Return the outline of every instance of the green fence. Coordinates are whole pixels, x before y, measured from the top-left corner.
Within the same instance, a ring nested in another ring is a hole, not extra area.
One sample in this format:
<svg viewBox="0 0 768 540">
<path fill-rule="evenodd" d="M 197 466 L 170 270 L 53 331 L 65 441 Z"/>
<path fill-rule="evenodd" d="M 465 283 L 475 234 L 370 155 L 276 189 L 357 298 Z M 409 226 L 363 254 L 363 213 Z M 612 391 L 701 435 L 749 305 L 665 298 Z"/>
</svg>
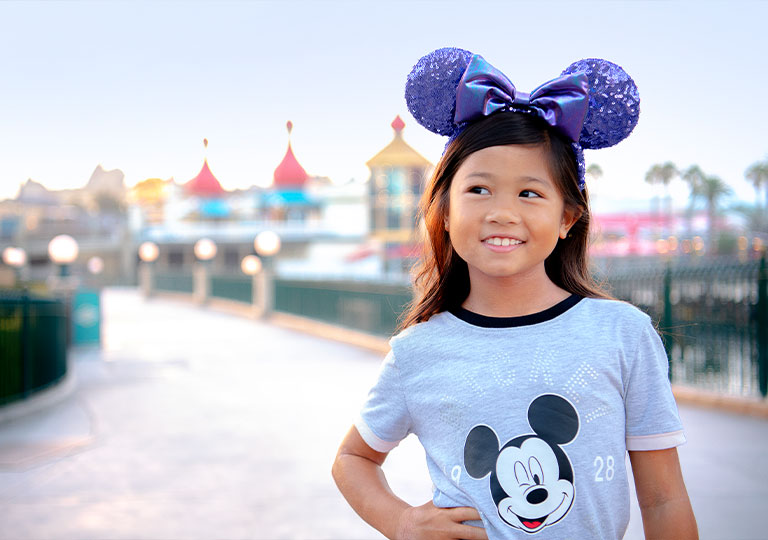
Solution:
<svg viewBox="0 0 768 540">
<path fill-rule="evenodd" d="M 604 272 L 603 280 L 616 297 L 630 302 L 648 313 L 658 325 L 670 358 L 670 376 L 674 382 L 727 394 L 756 397 L 768 394 L 768 299 L 765 263 L 760 261 L 714 263 L 701 260 L 698 264 L 657 263 Z M 384 283 L 377 281 L 278 279 L 274 282 L 275 310 L 298 315 L 383 336 L 393 335 L 405 305 L 411 300 L 411 288 L 405 283 Z M 211 276 L 211 296 L 249 303 L 252 299 L 252 281 L 249 276 Z M 156 287 L 160 289 L 192 293 L 193 281 L 190 275 L 156 276 Z"/>
<path fill-rule="evenodd" d="M 194 288 L 193 277 L 191 274 L 170 274 L 156 273 L 154 276 L 154 287 L 159 290 L 186 293 L 192 293 Z"/>
<path fill-rule="evenodd" d="M 321 281 L 289 280 L 277 279 L 275 285 L 275 310 L 300 315 L 377 335 L 388 336 L 393 334 L 397 326 L 398 319 L 407 303 L 411 301 L 412 295 L 410 288 L 407 284 L 357 281 Z"/>
<path fill-rule="evenodd" d="M 249 276 L 212 276 L 210 282 L 211 292 L 211 296 L 248 303 L 252 301 L 252 289 L 253 278 Z"/>
<path fill-rule="evenodd" d="M 657 323 L 670 359 L 670 376 L 674 382 L 727 394 L 746 396 L 766 396 L 768 389 L 768 329 L 765 260 L 742 263 L 728 263 L 688 265 L 663 264 L 643 269 L 634 269 L 606 275 L 607 283 L 615 297 L 631 302 L 648 313 Z"/>
<path fill-rule="evenodd" d="M 0 405 L 22 398 L 47 387 L 63 378 L 66 374 L 67 324 L 66 306 L 64 301 L 35 297 L 21 292 L 0 290 Z"/>
</svg>

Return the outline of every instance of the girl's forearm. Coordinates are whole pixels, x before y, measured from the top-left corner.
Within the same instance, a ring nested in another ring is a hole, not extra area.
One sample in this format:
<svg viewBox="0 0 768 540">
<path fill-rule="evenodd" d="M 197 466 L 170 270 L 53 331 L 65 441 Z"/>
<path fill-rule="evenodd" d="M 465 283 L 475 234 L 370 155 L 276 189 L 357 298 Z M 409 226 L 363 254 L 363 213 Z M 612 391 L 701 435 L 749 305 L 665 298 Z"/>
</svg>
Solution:
<svg viewBox="0 0 768 540">
<path fill-rule="evenodd" d="M 646 540 L 664 540 L 668 539 L 681 540 L 695 540 L 699 539 L 697 526 L 689 499 L 687 498 L 670 500 L 662 504 L 641 509 L 644 531 Z"/>
<path fill-rule="evenodd" d="M 389 539 L 398 537 L 398 527 L 402 513 L 411 506 L 395 495 L 390 488 L 380 465 L 364 457 L 351 454 L 339 454 L 334 463 L 332 471 L 334 479 L 339 489 L 352 508 L 368 523 Z"/>
</svg>

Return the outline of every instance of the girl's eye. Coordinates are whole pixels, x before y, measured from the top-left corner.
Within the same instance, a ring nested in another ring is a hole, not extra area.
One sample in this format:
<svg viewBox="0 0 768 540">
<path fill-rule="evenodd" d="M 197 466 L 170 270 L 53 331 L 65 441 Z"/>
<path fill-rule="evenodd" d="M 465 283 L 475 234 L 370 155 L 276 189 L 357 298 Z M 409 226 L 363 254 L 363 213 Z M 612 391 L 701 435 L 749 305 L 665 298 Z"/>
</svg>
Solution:
<svg viewBox="0 0 768 540">
<path fill-rule="evenodd" d="M 529 190 L 523 190 L 520 194 L 521 197 L 528 198 L 534 198 L 539 197 L 541 196 L 537 193 L 533 191 Z"/>
<path fill-rule="evenodd" d="M 480 195 L 488 194 L 490 193 L 488 189 L 484 187 L 478 186 L 474 186 L 469 189 L 469 193 L 482 194 Z"/>
</svg>

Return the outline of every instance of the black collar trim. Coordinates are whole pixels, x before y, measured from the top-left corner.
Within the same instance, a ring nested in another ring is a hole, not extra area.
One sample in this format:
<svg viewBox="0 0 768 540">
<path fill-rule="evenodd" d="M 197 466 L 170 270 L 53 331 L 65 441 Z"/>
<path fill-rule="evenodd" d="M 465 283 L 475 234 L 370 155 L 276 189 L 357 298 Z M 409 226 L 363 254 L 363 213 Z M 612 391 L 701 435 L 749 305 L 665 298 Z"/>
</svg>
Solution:
<svg viewBox="0 0 768 540">
<path fill-rule="evenodd" d="M 458 318 L 472 325 L 487 328 L 504 328 L 525 326 L 540 323 L 551 320 L 564 313 L 584 298 L 576 293 L 572 295 L 555 305 L 547 309 L 537 313 L 527 315 L 511 317 L 491 317 L 475 313 L 460 307 L 450 310 L 451 313 Z"/>
</svg>

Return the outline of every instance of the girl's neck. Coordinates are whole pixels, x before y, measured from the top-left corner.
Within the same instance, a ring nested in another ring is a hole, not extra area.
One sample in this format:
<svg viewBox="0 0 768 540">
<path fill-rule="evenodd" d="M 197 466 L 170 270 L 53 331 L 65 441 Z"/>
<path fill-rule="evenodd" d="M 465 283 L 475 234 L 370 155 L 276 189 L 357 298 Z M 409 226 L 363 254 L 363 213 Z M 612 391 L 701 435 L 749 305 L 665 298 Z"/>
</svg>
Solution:
<svg viewBox="0 0 768 540">
<path fill-rule="evenodd" d="M 538 274 L 523 276 L 519 275 L 501 278 L 483 275 L 470 275 L 470 293 L 462 304 L 463 308 L 475 313 L 491 317 L 513 317 L 534 314 L 549 308 L 570 296 L 570 293 L 562 289 L 552 282 L 543 270 L 542 264 L 542 275 Z"/>
</svg>

